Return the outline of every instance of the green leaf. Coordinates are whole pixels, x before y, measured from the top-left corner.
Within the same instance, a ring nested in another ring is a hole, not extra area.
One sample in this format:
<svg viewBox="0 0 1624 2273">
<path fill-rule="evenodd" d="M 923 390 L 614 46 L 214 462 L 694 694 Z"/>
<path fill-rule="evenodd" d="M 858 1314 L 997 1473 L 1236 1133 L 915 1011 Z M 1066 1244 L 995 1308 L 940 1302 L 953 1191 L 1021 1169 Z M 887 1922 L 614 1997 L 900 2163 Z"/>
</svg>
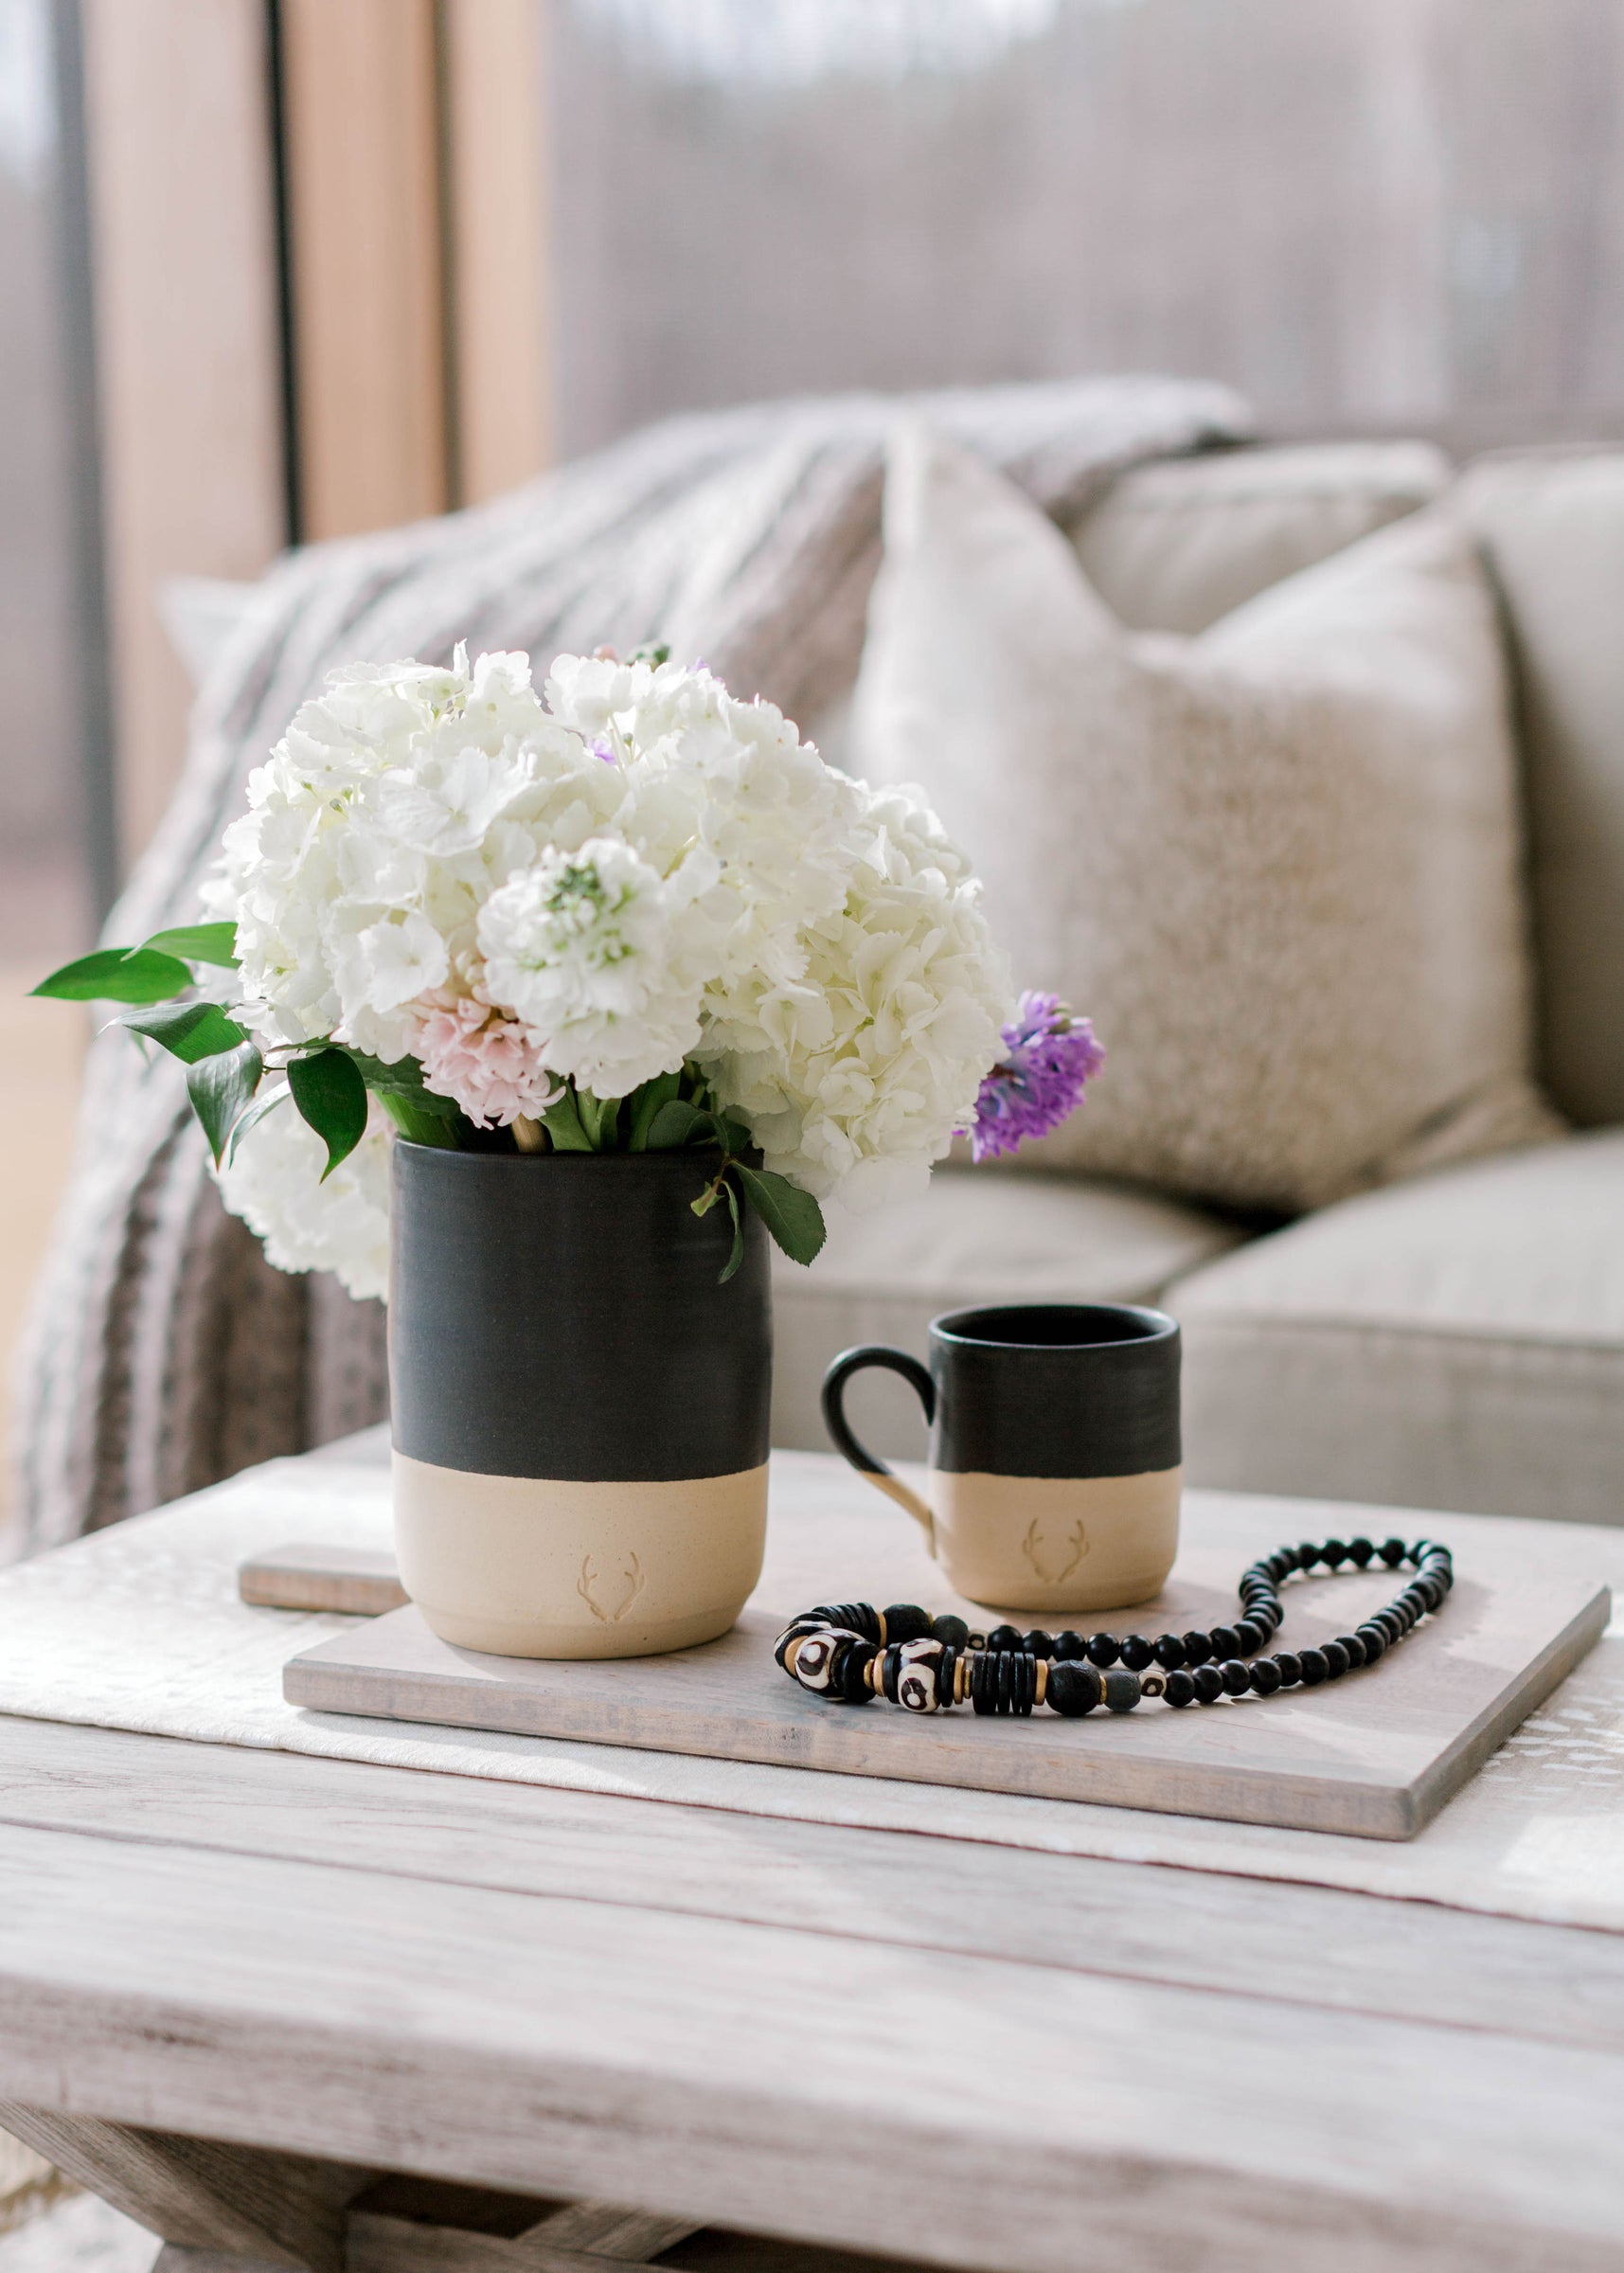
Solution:
<svg viewBox="0 0 1624 2273">
<path fill-rule="evenodd" d="M 156 1043 L 188 1065 L 237 1049 L 249 1036 L 216 1002 L 196 999 L 187 1003 L 125 1011 L 116 1023 Z"/>
<path fill-rule="evenodd" d="M 332 1044 L 331 1047 L 342 1048 L 356 1066 L 367 1087 L 386 1103 L 391 1098 L 400 1099 L 421 1114 L 452 1120 L 463 1118 L 455 1101 L 425 1087 L 420 1062 L 409 1056 L 388 1063 L 346 1045 Z"/>
<path fill-rule="evenodd" d="M 193 1108 L 208 1140 L 213 1158 L 218 1166 L 227 1140 L 239 1119 L 248 1106 L 263 1072 L 263 1060 L 255 1043 L 249 1039 L 233 1051 L 206 1057 L 188 1067 L 187 1085 Z"/>
<path fill-rule="evenodd" d="M 384 1109 L 401 1134 L 406 1140 L 437 1149 L 461 1149 L 455 1124 L 464 1118 L 452 1101 L 439 1099 L 425 1091 L 420 1099 L 399 1089 L 376 1089 Z M 449 1114 L 440 1109 L 448 1105 L 452 1108 Z"/>
<path fill-rule="evenodd" d="M 250 1131 L 274 1109 L 288 1100 L 289 1092 L 285 1087 L 278 1087 L 258 1097 L 254 1103 L 236 1119 L 226 1145 L 224 1157 L 227 1168 L 233 1163 L 241 1142 Z"/>
<path fill-rule="evenodd" d="M 561 1152 L 590 1153 L 595 1149 L 581 1124 L 575 1092 L 567 1087 L 559 1099 L 539 1116 L 556 1150 Z"/>
<path fill-rule="evenodd" d="M 340 1047 L 323 1047 L 307 1055 L 290 1060 L 286 1071 L 294 1104 L 307 1123 L 328 1146 L 328 1159 L 322 1182 L 353 1152 L 366 1129 L 368 1110 L 366 1089 L 359 1071 L 347 1051 Z"/>
<path fill-rule="evenodd" d="M 629 1150 L 634 1154 L 650 1149 L 650 1131 L 662 1107 L 677 1100 L 681 1083 L 681 1071 L 657 1076 L 635 1091 L 626 1101 L 632 1113 Z"/>
<path fill-rule="evenodd" d="M 114 948 L 100 950 L 61 967 L 30 991 L 35 996 L 78 1001 L 109 1000 L 139 1005 L 166 1002 L 193 984 L 191 972 L 178 958 L 145 948 L 129 951 Z"/>
<path fill-rule="evenodd" d="M 723 1184 L 731 1217 L 733 1233 L 731 1251 L 728 1262 L 719 1276 L 718 1284 L 726 1284 L 740 1268 L 744 1257 L 744 1232 L 739 1198 L 730 1178 Z"/>
<path fill-rule="evenodd" d="M 714 1116 L 686 1101 L 676 1099 L 664 1103 L 652 1116 L 645 1136 L 645 1150 L 676 1149 L 691 1140 L 696 1134 L 714 1134 Z"/>
<path fill-rule="evenodd" d="M 782 1251 L 794 1261 L 809 1266 L 825 1244 L 826 1228 L 817 1200 L 774 1172 L 750 1168 L 739 1163 L 735 1167 L 747 1197 Z"/>
<path fill-rule="evenodd" d="M 216 922 L 170 928 L 152 936 L 140 948 L 131 951 L 131 958 L 150 952 L 157 952 L 187 960 L 235 969 L 239 966 L 235 948 L 236 927 L 233 922 Z"/>
</svg>

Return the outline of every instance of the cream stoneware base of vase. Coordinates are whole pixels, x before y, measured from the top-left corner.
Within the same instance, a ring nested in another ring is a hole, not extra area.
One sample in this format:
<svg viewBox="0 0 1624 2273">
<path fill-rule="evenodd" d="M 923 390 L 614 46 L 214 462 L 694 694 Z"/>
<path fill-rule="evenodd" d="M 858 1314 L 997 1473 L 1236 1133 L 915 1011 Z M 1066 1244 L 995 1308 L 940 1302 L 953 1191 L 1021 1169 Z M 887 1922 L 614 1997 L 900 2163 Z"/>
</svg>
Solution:
<svg viewBox="0 0 1624 2273">
<path fill-rule="evenodd" d="M 710 1478 L 648 1482 L 554 1480 L 482 1475 L 422 1462 L 396 1451 L 392 1456 L 394 1513 L 402 1584 L 432 1630 L 449 1644 L 502 1656 L 554 1659 L 616 1658 L 662 1654 L 712 1640 L 731 1628 L 760 1574 L 766 1526 L 767 1467 Z"/>
<path fill-rule="evenodd" d="M 1018 1477 L 935 1469 L 928 1479 L 937 1555 L 958 1592 L 983 1606 L 1056 1614 L 1112 1610 L 1150 1600 L 1162 1589 L 1177 1552 L 1182 1467 L 1132 1476 L 1070 1479 Z"/>
</svg>

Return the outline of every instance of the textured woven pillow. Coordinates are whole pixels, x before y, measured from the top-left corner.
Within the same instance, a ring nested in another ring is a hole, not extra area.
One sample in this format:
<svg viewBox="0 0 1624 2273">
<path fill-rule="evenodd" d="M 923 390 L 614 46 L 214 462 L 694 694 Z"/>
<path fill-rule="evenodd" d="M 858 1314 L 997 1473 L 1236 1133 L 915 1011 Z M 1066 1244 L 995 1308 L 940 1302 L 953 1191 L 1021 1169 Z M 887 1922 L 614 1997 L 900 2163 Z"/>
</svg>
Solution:
<svg viewBox="0 0 1624 2273">
<path fill-rule="evenodd" d="M 1504 669 L 1491 599 L 1472 544 L 1440 507 L 1419 513 L 1274 586 L 1196 638 L 1129 634 L 1100 602 L 1061 532 L 1001 474 L 955 445 L 914 426 L 895 439 L 886 481 L 884 565 L 874 593 L 853 717 L 855 764 L 876 780 L 918 780 L 976 863 L 1021 985 L 1055 989 L 1095 1019 L 1109 1063 L 1074 1120 L 1022 1156 L 1027 1166 L 1115 1174 L 1243 1207 L 1297 1210 L 1434 1165 L 1557 1132 L 1529 1078 L 1528 984 L 1516 785 Z"/>
</svg>

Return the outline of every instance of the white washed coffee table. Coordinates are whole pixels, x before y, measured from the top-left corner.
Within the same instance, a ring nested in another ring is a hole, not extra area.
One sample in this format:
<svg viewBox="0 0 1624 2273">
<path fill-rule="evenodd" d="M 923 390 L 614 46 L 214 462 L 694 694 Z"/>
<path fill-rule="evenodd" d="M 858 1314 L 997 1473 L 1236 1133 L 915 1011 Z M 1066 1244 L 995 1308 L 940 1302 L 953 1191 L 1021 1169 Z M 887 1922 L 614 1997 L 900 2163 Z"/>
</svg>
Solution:
<svg viewBox="0 0 1624 2273">
<path fill-rule="evenodd" d="M 1517 2273 L 1624 2266 L 1624 1639 L 1609 1637 L 1470 1789 L 1404 1846 L 748 1765 L 298 1714 L 279 1699 L 280 1660 L 339 1624 L 241 1608 L 230 1588 L 242 1554 L 312 1535 L 363 1548 L 382 1535 L 382 1468 L 362 1453 L 277 1465 L 0 1580 L 0 2121 L 184 2250 L 337 2273 L 598 2273 L 615 2257 L 713 2267 L 812 2262 L 738 2232 L 1005 2273 L 1442 2267 Z M 855 1478 L 796 1461 L 792 1486 L 862 1494 Z M 1624 1582 L 1624 1534 L 1589 1534 L 1601 1576 Z"/>
</svg>

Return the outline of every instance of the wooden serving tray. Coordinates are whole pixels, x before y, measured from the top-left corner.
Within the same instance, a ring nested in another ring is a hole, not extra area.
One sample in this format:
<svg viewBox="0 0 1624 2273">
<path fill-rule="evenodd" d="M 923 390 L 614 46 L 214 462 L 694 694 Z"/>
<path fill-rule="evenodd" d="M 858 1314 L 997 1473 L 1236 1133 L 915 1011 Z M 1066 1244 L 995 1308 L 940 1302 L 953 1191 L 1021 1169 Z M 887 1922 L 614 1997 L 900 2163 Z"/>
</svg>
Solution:
<svg viewBox="0 0 1624 2273">
<path fill-rule="evenodd" d="M 413 1607 L 400 1608 L 293 1657 L 283 1674 L 286 1700 L 308 1709 L 486 1729 L 1393 1839 L 1413 1837 L 1590 1648 L 1607 1626 L 1611 1603 L 1583 1529 L 1504 1519 L 1413 1513 L 1206 1493 L 1187 1494 L 1179 1565 L 1163 1597 L 1132 1612 L 1070 1621 L 1122 1632 L 1208 1627 L 1237 1615 L 1235 1585 L 1245 1564 L 1287 1539 L 1357 1535 L 1441 1538 L 1455 1553 L 1456 1586 L 1443 1611 L 1376 1665 L 1319 1689 L 1180 1711 L 1149 1701 L 1131 1714 L 1065 1721 L 1044 1710 L 1022 1721 L 826 1705 L 797 1690 L 772 1660 L 774 1638 L 794 1613 L 827 1600 L 912 1601 L 990 1627 L 998 1615 L 955 1598 L 903 1516 L 854 1498 L 853 1480 L 831 1463 L 805 1462 L 776 1477 L 767 1562 L 760 1584 L 733 1634 L 704 1647 L 653 1659 L 558 1663 L 504 1658 L 457 1649 L 436 1638 Z M 1353 1627 L 1403 1583 L 1385 1570 L 1287 1585 L 1282 1648 L 1302 1647 Z"/>
</svg>

